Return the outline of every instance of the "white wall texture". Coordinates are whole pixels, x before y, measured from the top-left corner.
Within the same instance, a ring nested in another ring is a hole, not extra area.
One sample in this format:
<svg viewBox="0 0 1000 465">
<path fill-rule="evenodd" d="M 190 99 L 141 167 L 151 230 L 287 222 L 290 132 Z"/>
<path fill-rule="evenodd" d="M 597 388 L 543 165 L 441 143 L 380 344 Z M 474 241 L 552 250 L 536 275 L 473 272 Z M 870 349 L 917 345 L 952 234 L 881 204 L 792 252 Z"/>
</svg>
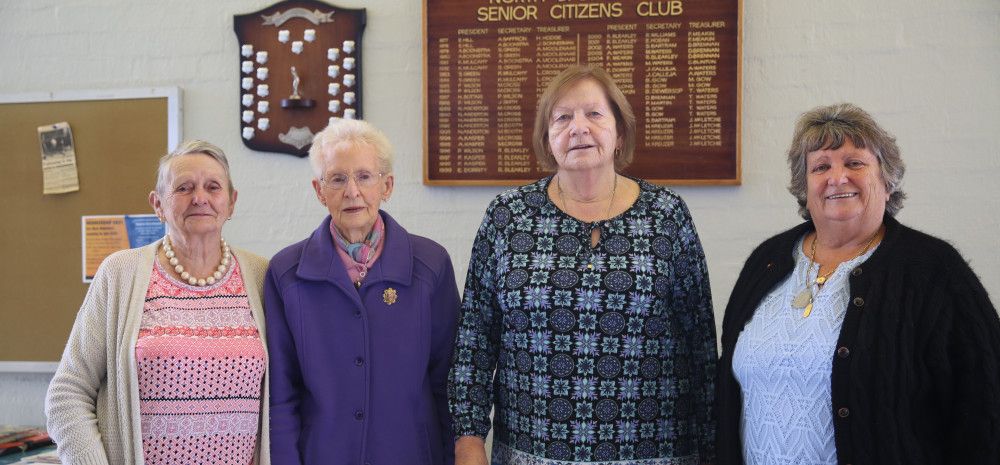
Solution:
<svg viewBox="0 0 1000 465">
<path fill-rule="evenodd" d="M 950 240 L 967 257 L 996 302 L 1000 293 L 1000 77 L 1000 3 L 995 0 L 897 0 L 867 1 L 746 0 L 744 6 L 742 108 L 742 185 L 730 187 L 685 187 L 676 189 L 689 204 L 707 254 L 718 321 L 743 261 L 758 242 L 798 222 L 795 200 L 787 193 L 788 174 L 783 156 L 797 115 L 812 107 L 842 101 L 858 103 L 897 136 L 908 168 L 903 187 L 910 197 L 899 216 L 902 222 Z M 272 0 L 85 0 L 4 0 L 0 2 L 0 93 L 168 86 L 183 88 L 183 137 L 209 139 L 227 150 L 240 196 L 235 216 L 224 232 L 229 242 L 268 256 L 311 232 L 325 214 L 310 190 L 307 161 L 288 156 L 248 151 L 240 141 L 237 110 L 238 47 L 231 17 L 267 7 Z M 336 0 L 339 6 L 367 8 L 368 22 L 364 37 L 365 116 L 389 135 L 397 150 L 396 191 L 385 208 L 412 232 L 432 237 L 449 250 L 462 285 L 473 237 L 485 206 L 502 187 L 429 187 L 422 184 L 421 2 L 417 0 Z M 42 403 L 49 375 L 0 373 L 0 424 L 43 424 Z M 3 279 L 15 279 L 16 267 L 4 267 Z M 2 309 L 2 315 L 31 310 Z"/>
</svg>

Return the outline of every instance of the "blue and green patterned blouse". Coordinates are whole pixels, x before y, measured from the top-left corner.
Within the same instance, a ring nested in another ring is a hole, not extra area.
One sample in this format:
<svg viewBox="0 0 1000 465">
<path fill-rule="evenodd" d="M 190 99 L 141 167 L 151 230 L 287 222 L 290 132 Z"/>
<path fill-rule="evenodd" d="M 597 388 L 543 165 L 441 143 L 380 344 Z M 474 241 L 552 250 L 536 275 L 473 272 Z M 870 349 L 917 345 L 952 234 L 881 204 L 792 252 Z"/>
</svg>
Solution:
<svg viewBox="0 0 1000 465">
<path fill-rule="evenodd" d="M 489 206 L 474 243 L 464 294 L 449 389 L 455 434 L 485 437 L 490 429 L 489 413 L 495 402 L 493 463 L 502 465 L 610 462 L 617 464 L 667 465 L 709 462 L 713 459 L 714 429 L 712 407 L 716 358 L 715 328 L 705 257 L 687 207 L 674 192 L 639 180 L 640 197 L 625 213 L 606 221 L 584 223 L 560 211 L 545 194 L 552 177 L 500 194 Z M 590 248 L 592 228 L 601 228 L 600 243 Z"/>
</svg>

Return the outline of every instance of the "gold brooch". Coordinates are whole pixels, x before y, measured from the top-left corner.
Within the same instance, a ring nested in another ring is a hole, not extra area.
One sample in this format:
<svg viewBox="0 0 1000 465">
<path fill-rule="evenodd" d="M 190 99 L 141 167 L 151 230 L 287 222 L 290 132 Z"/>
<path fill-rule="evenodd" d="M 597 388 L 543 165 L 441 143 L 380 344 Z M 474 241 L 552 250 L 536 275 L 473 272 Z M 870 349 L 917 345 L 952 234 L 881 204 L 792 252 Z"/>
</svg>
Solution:
<svg viewBox="0 0 1000 465">
<path fill-rule="evenodd" d="M 386 289 L 383 293 L 383 300 L 386 304 L 390 305 L 394 304 L 397 300 L 397 291 L 392 287 Z"/>
</svg>

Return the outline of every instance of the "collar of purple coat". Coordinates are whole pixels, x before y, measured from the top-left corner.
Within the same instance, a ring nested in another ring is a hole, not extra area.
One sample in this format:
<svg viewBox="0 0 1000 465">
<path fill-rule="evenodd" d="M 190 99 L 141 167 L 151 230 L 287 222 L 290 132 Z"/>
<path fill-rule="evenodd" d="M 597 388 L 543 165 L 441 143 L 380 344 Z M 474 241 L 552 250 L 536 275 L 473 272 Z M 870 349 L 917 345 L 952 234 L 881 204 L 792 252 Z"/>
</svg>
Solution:
<svg viewBox="0 0 1000 465">
<path fill-rule="evenodd" d="M 296 275 L 304 280 L 327 281 L 355 294 L 353 285 L 341 260 L 337 254 L 330 232 L 331 217 L 328 215 L 315 231 L 311 235 L 303 248 Z M 385 241 L 382 253 L 370 268 L 362 287 L 381 282 L 395 282 L 402 286 L 409 286 L 412 280 L 413 260 L 412 248 L 408 232 L 387 213 L 379 210 L 385 225 Z"/>
</svg>

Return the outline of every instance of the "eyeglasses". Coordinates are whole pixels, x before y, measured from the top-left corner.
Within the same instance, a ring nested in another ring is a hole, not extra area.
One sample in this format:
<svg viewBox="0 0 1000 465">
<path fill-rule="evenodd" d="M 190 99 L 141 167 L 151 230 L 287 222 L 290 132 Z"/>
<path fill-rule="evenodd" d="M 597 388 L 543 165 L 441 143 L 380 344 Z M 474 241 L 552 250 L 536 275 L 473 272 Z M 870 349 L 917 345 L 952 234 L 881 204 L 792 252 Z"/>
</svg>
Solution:
<svg viewBox="0 0 1000 465">
<path fill-rule="evenodd" d="M 374 173 L 363 170 L 352 174 L 338 173 L 331 174 L 320 180 L 323 184 L 335 190 L 341 190 L 346 188 L 352 177 L 359 188 L 368 188 L 374 186 L 385 173 Z"/>
</svg>

